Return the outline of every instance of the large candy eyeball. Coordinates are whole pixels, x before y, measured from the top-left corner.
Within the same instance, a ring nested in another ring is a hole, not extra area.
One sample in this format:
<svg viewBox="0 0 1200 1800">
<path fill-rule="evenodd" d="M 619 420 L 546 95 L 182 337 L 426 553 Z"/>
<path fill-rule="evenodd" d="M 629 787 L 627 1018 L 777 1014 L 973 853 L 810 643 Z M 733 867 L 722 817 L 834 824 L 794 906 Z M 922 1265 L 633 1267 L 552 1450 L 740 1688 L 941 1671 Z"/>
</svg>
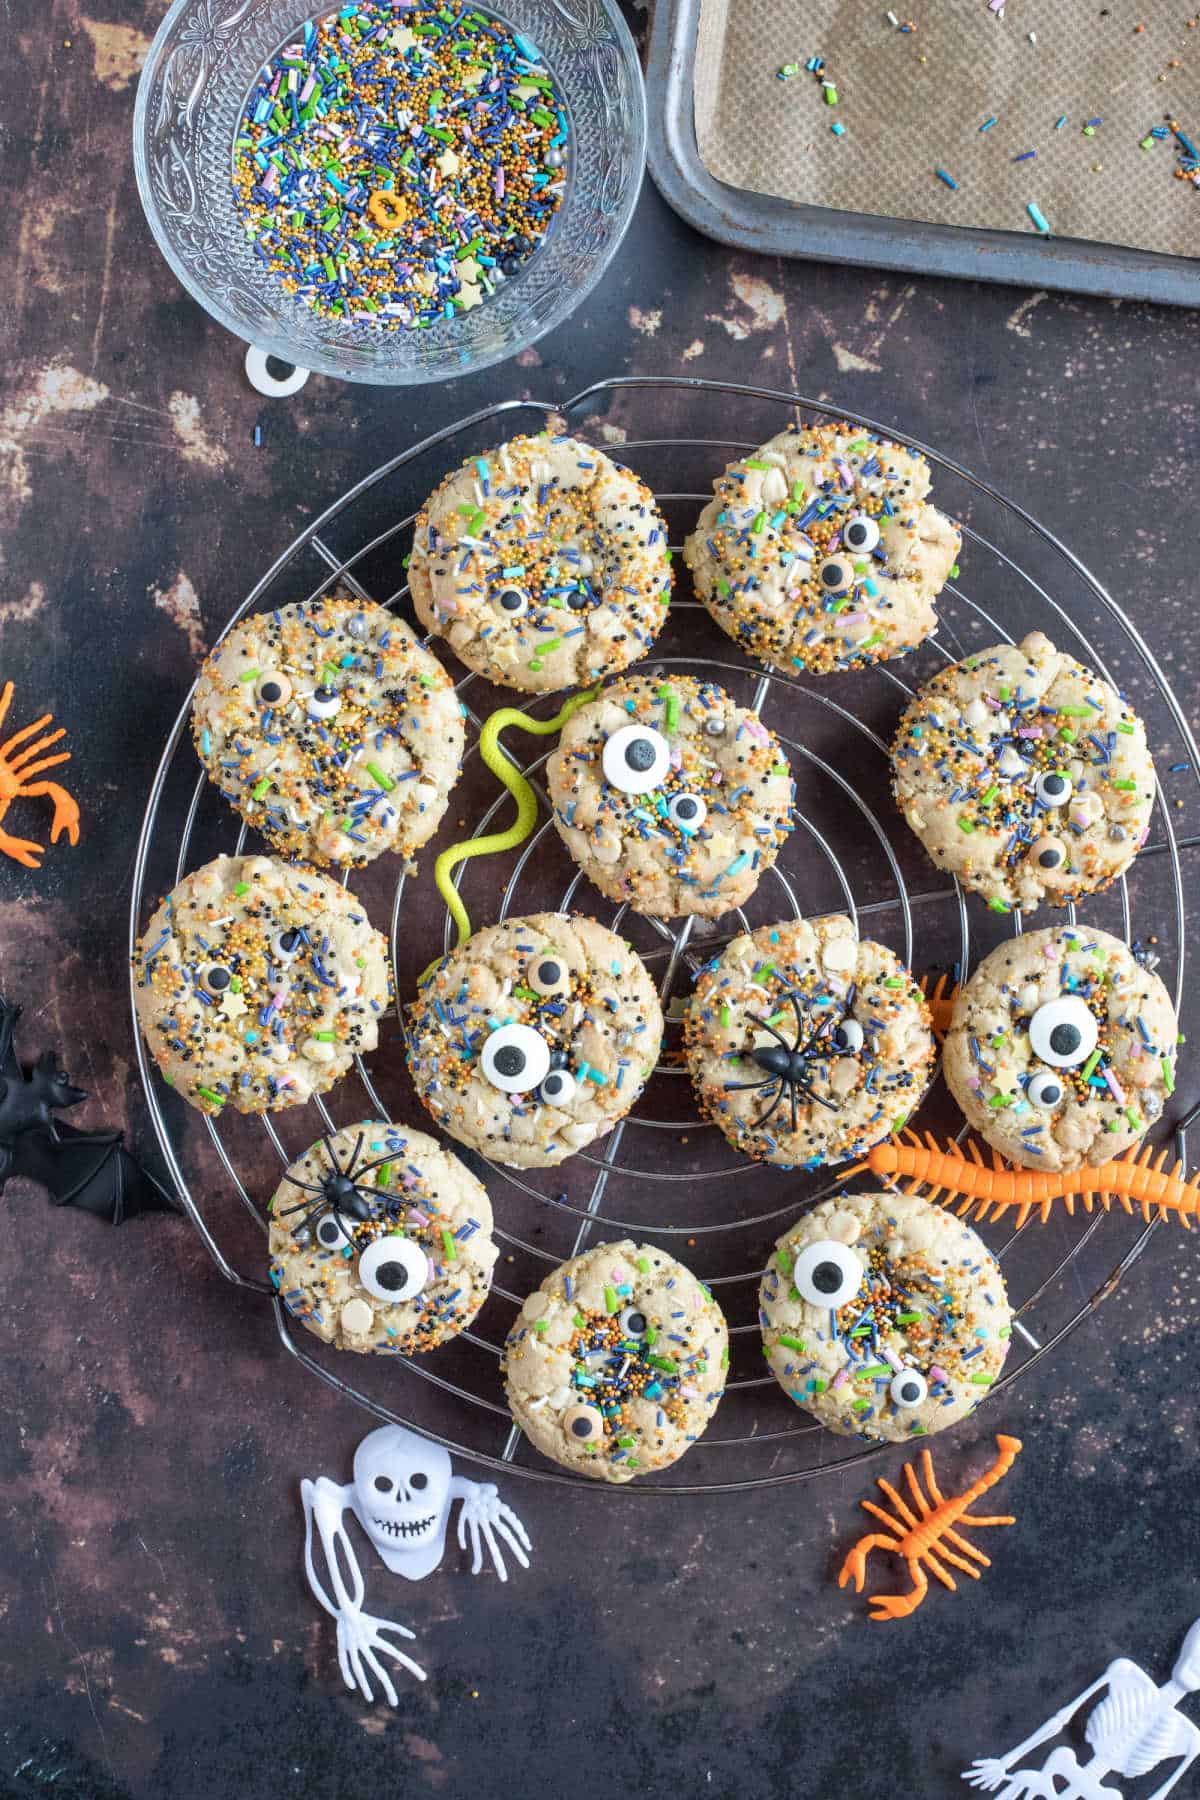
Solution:
<svg viewBox="0 0 1200 1800">
<path fill-rule="evenodd" d="M 533 1091 L 541 1086 L 550 1068 L 551 1052 L 545 1040 L 533 1027 L 518 1023 L 509 1023 L 494 1030 L 484 1044 L 479 1063 L 485 1077 L 495 1088 L 512 1093 Z"/>
<path fill-rule="evenodd" d="M 1041 869 L 1052 872 L 1062 867 L 1067 859 L 1067 848 L 1062 840 L 1051 835 L 1043 835 L 1035 841 L 1031 848 L 1030 855 Z"/>
<path fill-rule="evenodd" d="M 863 1282 L 864 1270 L 862 1262 L 848 1246 L 838 1240 L 823 1240 L 806 1247 L 796 1257 L 793 1269 L 793 1282 L 802 1299 L 814 1305 L 837 1309 L 845 1305 L 855 1296 Z"/>
<path fill-rule="evenodd" d="M 429 1278 L 429 1261 L 423 1249 L 412 1239 L 397 1235 L 386 1235 L 371 1241 L 361 1253 L 358 1264 L 358 1277 L 362 1286 L 375 1297 L 389 1302 L 402 1302 L 412 1299 L 427 1286 Z"/>
<path fill-rule="evenodd" d="M 1035 788 L 1036 797 L 1047 808 L 1056 808 L 1065 805 L 1073 794 L 1073 784 L 1067 775 L 1059 771 L 1049 771 L 1039 775 Z"/>
<path fill-rule="evenodd" d="M 653 728 L 642 725 L 630 725 L 619 729 L 606 740 L 602 754 L 602 766 L 605 779 L 622 793 L 639 794 L 650 792 L 661 784 L 670 766 L 670 747 L 665 737 Z"/>
<path fill-rule="evenodd" d="M 1026 1086 L 1026 1096 L 1031 1104 L 1041 1109 L 1052 1111 L 1060 1105 L 1064 1096 L 1064 1084 L 1060 1078 L 1046 1069 L 1032 1075 Z"/>
<path fill-rule="evenodd" d="M 338 1211 L 330 1211 L 322 1215 L 315 1228 L 316 1240 L 324 1250 L 339 1250 L 349 1245 L 352 1241 L 352 1223 Z"/>
<path fill-rule="evenodd" d="M 528 609 L 528 599 L 523 590 L 513 586 L 505 586 L 495 596 L 495 602 L 500 611 L 508 618 L 516 618 L 522 616 Z"/>
<path fill-rule="evenodd" d="M 643 1311 L 635 1306 L 627 1306 L 621 1311 L 618 1322 L 624 1338 L 639 1341 L 644 1339 L 649 1328 L 648 1321 Z"/>
<path fill-rule="evenodd" d="M 865 514 L 858 514 L 850 517 L 842 527 L 841 534 L 843 546 L 848 550 L 857 554 L 867 554 L 876 547 L 880 539 L 880 532 L 878 524 L 872 516 Z"/>
<path fill-rule="evenodd" d="M 561 1108 L 568 1105 L 577 1091 L 577 1082 L 567 1068 L 552 1068 L 541 1083 L 538 1092 L 538 1098 L 545 1104 Z"/>
<path fill-rule="evenodd" d="M 686 792 L 674 794 L 668 804 L 667 811 L 669 819 L 682 831 L 691 834 L 702 826 L 707 816 L 707 803 L 701 796 L 691 793 Z"/>
<path fill-rule="evenodd" d="M 1055 1068 L 1075 1068 L 1086 1061 L 1097 1044 L 1098 1030 L 1096 1019 L 1085 1002 L 1077 996 L 1064 995 L 1039 1007 L 1029 1023 L 1029 1039 L 1034 1052 L 1040 1060 Z"/>
<path fill-rule="evenodd" d="M 221 964 L 213 964 L 204 969 L 201 976 L 202 985 L 210 993 L 220 996 L 230 989 L 232 977 L 230 971 Z"/>
<path fill-rule="evenodd" d="M 817 570 L 817 580 L 820 587 L 826 592 L 833 594 L 843 593 L 853 585 L 854 571 L 848 560 L 842 557 L 830 557 L 821 562 Z"/>
<path fill-rule="evenodd" d="M 291 698 L 293 690 L 290 680 L 283 674 L 272 672 L 265 672 L 260 675 L 256 683 L 256 697 L 261 704 L 267 707 L 276 707 L 284 705 Z"/>
<path fill-rule="evenodd" d="M 597 1408 L 584 1404 L 578 1404 L 567 1408 L 562 1417 L 562 1426 L 569 1439 L 578 1444 L 598 1443 L 603 1437 L 604 1423 L 602 1414 Z"/>
<path fill-rule="evenodd" d="M 861 1025 L 855 1018 L 847 1017 L 840 1021 L 834 1028 L 830 1035 L 830 1045 L 837 1055 L 848 1055 L 857 1054 L 862 1048 L 864 1041 L 864 1033 Z"/>
<path fill-rule="evenodd" d="M 928 1396 L 928 1384 L 924 1376 L 915 1368 L 905 1367 L 896 1373 L 889 1387 L 890 1398 L 896 1406 L 910 1409 L 921 1405 Z"/>
<path fill-rule="evenodd" d="M 271 947 L 274 956 L 280 961 L 286 963 L 291 961 L 300 953 L 304 943 L 303 933 L 300 929 L 290 928 L 277 933 L 272 940 Z"/>
<path fill-rule="evenodd" d="M 308 708 L 310 716 L 324 721 L 336 715 L 340 707 L 340 697 L 337 691 L 327 686 L 319 686 L 311 695 Z"/>
<path fill-rule="evenodd" d="M 532 959 L 526 971 L 526 985 L 541 997 L 549 998 L 568 992 L 570 984 L 569 973 L 564 959 L 555 951 L 544 951 Z"/>
</svg>

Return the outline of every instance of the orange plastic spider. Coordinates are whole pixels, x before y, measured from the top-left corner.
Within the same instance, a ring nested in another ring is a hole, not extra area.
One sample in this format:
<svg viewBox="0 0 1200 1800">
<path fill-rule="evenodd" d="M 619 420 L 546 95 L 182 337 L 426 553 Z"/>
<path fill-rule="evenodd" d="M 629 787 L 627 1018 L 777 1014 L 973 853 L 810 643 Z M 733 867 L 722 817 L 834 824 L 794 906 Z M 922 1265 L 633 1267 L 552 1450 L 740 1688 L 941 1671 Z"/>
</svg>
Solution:
<svg viewBox="0 0 1200 1800">
<path fill-rule="evenodd" d="M 54 801 L 54 812 L 51 828 L 51 842 L 57 842 L 63 831 L 72 845 L 77 844 L 79 836 L 79 812 L 75 800 L 58 784 L 48 781 L 30 781 L 31 777 L 71 759 L 67 750 L 49 756 L 42 755 L 66 735 L 64 727 L 40 737 L 36 735 L 52 723 L 52 715 L 47 714 L 15 733 L 0 745 L 0 822 L 5 817 L 12 802 L 17 798 L 48 797 Z M 38 843 L 13 837 L 0 827 L 0 851 L 27 868 L 38 869 L 45 848 Z M 9 680 L 0 692 L 0 726 L 6 718 L 14 691 L 13 683 Z"/>
</svg>

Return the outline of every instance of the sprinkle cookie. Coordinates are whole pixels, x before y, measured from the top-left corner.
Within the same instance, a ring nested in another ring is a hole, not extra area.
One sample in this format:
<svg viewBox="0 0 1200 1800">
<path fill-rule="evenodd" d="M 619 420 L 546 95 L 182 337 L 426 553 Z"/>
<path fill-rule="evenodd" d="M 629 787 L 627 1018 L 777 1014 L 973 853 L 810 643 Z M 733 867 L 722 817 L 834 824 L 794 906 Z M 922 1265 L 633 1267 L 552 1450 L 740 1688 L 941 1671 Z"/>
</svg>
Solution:
<svg viewBox="0 0 1200 1800">
<path fill-rule="evenodd" d="M 896 658 L 920 643 L 936 629 L 935 601 L 956 561 L 961 541 L 959 529 L 927 501 L 931 473 L 924 457 L 860 428 L 843 424 L 793 427 L 778 434 L 752 455 L 727 466 L 683 551 L 700 599 L 720 627 L 746 652 L 785 673 L 825 674 Z"/>
<path fill-rule="evenodd" d="M 997 645 L 941 672 L 917 694 L 904 713 L 891 750 L 896 801 L 933 860 L 999 910 L 1034 909 L 1045 900 L 1060 906 L 1105 887 L 1130 866 L 1146 835 L 1155 795 L 1154 768 L 1142 722 L 1107 683 L 1054 647 L 1042 633 L 1032 633 L 1019 646 Z"/>
<path fill-rule="evenodd" d="M 153 914 L 133 956 L 135 1003 L 141 1029 L 164 1078 L 189 1103 L 214 1116 L 229 1106 L 242 1113 L 272 1112 L 299 1104 L 329 1089 L 346 1073 L 355 1055 L 376 1048 L 379 1016 L 391 999 L 388 943 L 369 923 L 355 897 L 326 876 L 263 856 L 220 857 L 184 878 Z"/>
<path fill-rule="evenodd" d="M 893 1192 L 843 1194 L 812 1209 L 780 1239 L 760 1285 L 760 1323 L 768 1366 L 790 1398 L 837 1434 L 897 1442 L 946 1429 L 972 1412 L 1001 1373 L 1008 1352 L 1012 1316 L 1000 1268 L 976 1232 L 955 1217 L 918 1197 Z"/>
<path fill-rule="evenodd" d="M 586 685 L 623 669 L 648 651 L 665 620 L 672 583 L 666 528 L 650 490 L 629 471 L 572 437 L 544 435 L 514 439 L 447 476 L 417 517 L 410 569 L 411 592 L 418 615 L 429 630 L 441 634 L 468 668 L 500 685 L 536 692 Z"/>
<path fill-rule="evenodd" d="M 1174 1008 L 1161 978 L 1141 965 L 1123 942 L 1103 932 L 1078 926 L 1028 932 L 998 947 L 983 960 L 957 996 L 944 1049 L 943 1067 L 947 1083 L 970 1124 L 1001 1154 L 1020 1166 L 1057 1171 L 1112 1159 L 1137 1142 L 1162 1114 L 1166 1097 L 1173 1092 L 1178 1029 Z"/>
<path fill-rule="evenodd" d="M 733 1148 L 760 1161 L 811 1168 L 852 1159 L 897 1130 L 921 1101 L 933 1072 L 935 1048 L 926 1001 L 899 959 L 883 945 L 858 939 L 850 918 L 836 915 L 809 921 L 791 921 L 739 936 L 701 972 L 684 1020 L 686 1056 L 700 1112 L 718 1126 Z"/>
<path fill-rule="evenodd" d="M 634 676 L 617 682 L 571 717 L 548 764 L 547 775 L 556 826 L 576 862 L 605 896 L 653 916 L 718 915 L 747 901 L 792 828 L 793 781 L 780 743 L 753 711 L 737 706 L 721 687 L 691 678 Z"/>
<path fill-rule="evenodd" d="M 538 1450 L 562 1466 L 592 1478 L 619 1484 L 676 1462 L 705 1429 L 724 1390 L 728 1360 L 727 1322 L 711 1294 L 687 1269 L 660 1250 L 624 1241 L 597 1247 L 560 1265 L 525 1301 L 506 1343 L 502 1367 L 512 1416 Z"/>
<path fill-rule="evenodd" d="M 485 1189 L 463 1164 L 423 1133 L 369 1119 L 322 1140 L 291 1165 L 270 1202 L 271 1281 L 289 1312 L 324 1342 L 349 1351 L 406 1354 L 427 1351 L 463 1331 L 487 1299 L 498 1250 L 492 1236 L 493 1212 Z"/>
<path fill-rule="evenodd" d="M 448 676 L 407 625 L 382 608 L 338 595 L 247 617 L 226 636 L 202 666 L 192 714 L 194 742 L 209 775 L 242 816 L 281 854 L 319 864 L 362 865 L 388 849 L 408 858 L 435 834 L 460 771 L 464 741 L 462 710 Z"/>
<path fill-rule="evenodd" d="M 538 913 L 481 929 L 441 962 L 407 1010 L 409 1067 L 418 1095 L 439 1126 L 461 1142 L 509 1167 L 551 1167 L 606 1134 L 633 1106 L 658 1057 L 664 1023 L 654 986 L 641 960 L 621 938 L 589 918 Z"/>
</svg>

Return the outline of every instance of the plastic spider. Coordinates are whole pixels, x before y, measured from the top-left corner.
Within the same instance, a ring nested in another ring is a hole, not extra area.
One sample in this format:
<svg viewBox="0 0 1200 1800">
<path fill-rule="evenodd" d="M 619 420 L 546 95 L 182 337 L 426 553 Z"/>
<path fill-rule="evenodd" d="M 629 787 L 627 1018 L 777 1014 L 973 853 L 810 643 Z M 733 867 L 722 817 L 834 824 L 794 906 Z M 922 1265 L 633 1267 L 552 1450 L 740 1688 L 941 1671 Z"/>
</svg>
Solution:
<svg viewBox="0 0 1200 1800">
<path fill-rule="evenodd" d="M 305 1215 L 291 1235 L 297 1243 L 309 1242 L 317 1223 L 327 1215 L 331 1215 L 349 1242 L 351 1235 L 344 1222 L 348 1219 L 357 1223 L 379 1217 L 381 1207 L 390 1207 L 392 1197 L 380 1195 L 376 1189 L 359 1186 L 363 1176 L 384 1164 L 395 1160 L 395 1149 L 361 1166 L 357 1163 L 365 1137 L 360 1131 L 345 1166 L 340 1162 L 329 1135 L 321 1137 L 331 1166 L 319 1184 L 300 1182 L 289 1173 L 285 1178 L 289 1184 L 307 1194 L 318 1196 L 315 1201 L 305 1200 L 294 1206 L 277 1210 L 279 1217 L 286 1218 L 300 1212 Z"/>
<path fill-rule="evenodd" d="M 749 1057 L 765 1072 L 762 1080 L 724 1084 L 727 1091 L 777 1089 L 764 1110 L 753 1122 L 754 1130 L 764 1129 L 787 1095 L 789 1101 L 792 1133 L 799 1129 L 798 1095 L 836 1112 L 836 1104 L 816 1093 L 810 1083 L 810 1065 L 829 1056 L 851 1054 L 858 1046 L 849 1039 L 848 1023 L 827 1009 L 815 1025 L 804 1015 L 797 990 L 791 988 L 779 997 L 781 1002 L 789 1000 L 796 1019 L 795 1040 L 790 1043 L 771 1021 L 749 1014 L 752 1023 L 762 1027 L 776 1040 L 773 1044 L 755 1046 Z"/>
</svg>

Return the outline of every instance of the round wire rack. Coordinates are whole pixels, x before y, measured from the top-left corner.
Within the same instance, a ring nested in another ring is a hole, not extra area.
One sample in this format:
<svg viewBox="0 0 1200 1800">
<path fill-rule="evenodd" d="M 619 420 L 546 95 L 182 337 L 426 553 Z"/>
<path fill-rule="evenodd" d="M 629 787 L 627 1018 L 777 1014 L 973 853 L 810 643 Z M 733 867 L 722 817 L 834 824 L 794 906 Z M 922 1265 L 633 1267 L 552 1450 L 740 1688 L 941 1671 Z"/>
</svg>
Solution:
<svg viewBox="0 0 1200 1800">
<path fill-rule="evenodd" d="M 840 911 L 898 952 L 917 974 L 961 976 L 1006 933 L 1024 929 L 1020 913 L 999 917 L 935 873 L 890 800 L 887 746 L 899 712 L 915 688 L 946 662 L 1038 628 L 1124 690 L 1145 720 L 1161 779 L 1150 839 L 1127 877 L 1067 916 L 1117 934 L 1159 968 L 1179 1007 L 1184 992 L 1185 868 L 1200 817 L 1197 747 L 1180 704 L 1142 637 L 1096 577 L 1032 515 L 940 452 L 877 422 L 788 392 L 700 380 L 628 377 L 601 381 L 560 404 L 512 400 L 479 411 L 394 457 L 341 496 L 282 552 L 230 618 L 339 589 L 412 616 L 404 570 L 416 508 L 447 468 L 517 432 L 553 424 L 594 437 L 655 489 L 677 551 L 721 468 L 796 418 L 844 418 L 914 445 L 934 466 L 934 499 L 963 524 L 962 573 L 943 591 L 937 635 L 901 662 L 812 681 L 750 666 L 692 598 L 681 563 L 668 625 L 648 667 L 703 673 L 758 710 L 785 743 L 797 782 L 797 828 L 750 902 L 719 920 L 651 921 L 601 898 L 571 861 L 553 826 L 541 779 L 548 751 L 510 729 L 505 749 L 539 792 L 539 824 L 520 850 L 460 865 L 461 891 L 475 925 L 541 910 L 583 910 L 628 936 L 656 977 L 669 1023 L 662 1060 L 632 1114 L 595 1146 L 552 1171 L 516 1171 L 453 1146 L 490 1188 L 501 1251 L 491 1297 L 471 1330 L 423 1358 L 360 1357 L 327 1348 L 291 1320 L 266 1279 L 266 1205 L 284 1166 L 324 1133 L 369 1116 L 429 1127 L 404 1069 L 402 1005 L 452 923 L 430 877 L 435 854 L 452 841 L 498 828 L 512 804 L 477 756 L 480 723 L 510 697 L 470 674 L 457 681 L 469 728 L 463 774 L 438 839 L 423 851 L 421 877 L 398 877 L 386 858 L 353 875 L 355 890 L 378 925 L 389 917 L 398 1004 L 373 1058 L 327 1096 L 262 1120 L 202 1117 L 179 1101 L 152 1071 L 135 1027 L 138 1062 L 153 1126 L 183 1207 L 223 1277 L 270 1300 L 281 1345 L 313 1374 L 381 1420 L 409 1425 L 479 1463 L 548 1483 L 581 1482 L 539 1458 L 510 1421 L 497 1365 L 505 1336 L 525 1295 L 565 1256 L 625 1235 L 666 1247 L 713 1287 L 731 1325 L 730 1383 L 711 1427 L 682 1464 L 621 1491 L 717 1492 L 805 1480 L 871 1457 L 881 1448 L 833 1435 L 794 1407 L 762 1365 L 756 1308 L 758 1280 L 774 1242 L 800 1211 L 843 1185 L 829 1170 L 808 1174 L 743 1162 L 696 1112 L 679 1051 L 678 1011 L 699 967 L 740 931 L 775 920 Z M 1065 1339 L 1108 1295 L 1157 1229 L 1123 1213 L 1056 1214 L 1017 1233 L 1002 1221 L 981 1230 L 1003 1267 L 1017 1319 L 1001 1392 Z M 134 867 L 129 947 L 159 894 L 221 850 L 242 853 L 250 836 L 197 768 L 187 737 L 190 693 L 170 733 L 152 785 Z M 920 1110 L 921 1129 L 964 1136 L 962 1121 L 939 1081 Z M 1156 1135 L 1186 1160 L 1187 1096 L 1182 1082 Z M 527 710 L 553 712 L 552 697 Z"/>
</svg>

